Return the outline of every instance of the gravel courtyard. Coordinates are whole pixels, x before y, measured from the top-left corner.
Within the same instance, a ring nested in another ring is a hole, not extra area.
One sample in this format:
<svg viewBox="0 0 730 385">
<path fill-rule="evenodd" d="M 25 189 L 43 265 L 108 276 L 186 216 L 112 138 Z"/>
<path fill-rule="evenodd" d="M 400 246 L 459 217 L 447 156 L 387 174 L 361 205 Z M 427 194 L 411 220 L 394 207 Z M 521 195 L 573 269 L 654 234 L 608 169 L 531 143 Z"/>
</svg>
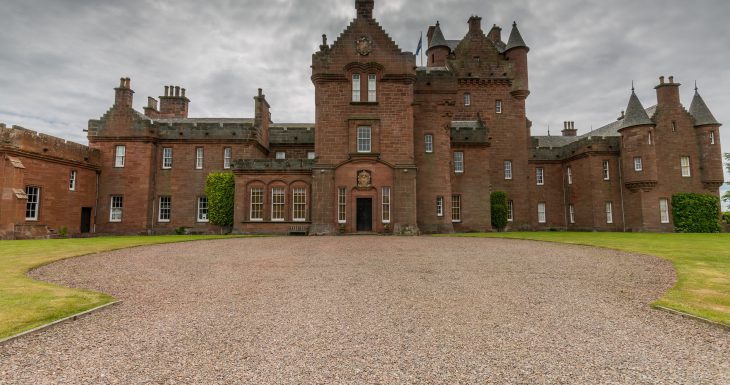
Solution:
<svg viewBox="0 0 730 385">
<path fill-rule="evenodd" d="M 154 246 L 117 251 L 58 262 L 31 273 L 38 279 L 110 293 L 124 302 L 73 322 L 68 322 L 0 346 L 0 384 L 348 384 L 597 383 L 657 383 L 730 384 L 730 331 L 649 308 L 648 304 L 674 284 L 672 265 L 660 259 L 607 250 L 526 241 L 460 238 L 352 236 L 348 237 L 296 237 L 235 239 Z"/>
</svg>

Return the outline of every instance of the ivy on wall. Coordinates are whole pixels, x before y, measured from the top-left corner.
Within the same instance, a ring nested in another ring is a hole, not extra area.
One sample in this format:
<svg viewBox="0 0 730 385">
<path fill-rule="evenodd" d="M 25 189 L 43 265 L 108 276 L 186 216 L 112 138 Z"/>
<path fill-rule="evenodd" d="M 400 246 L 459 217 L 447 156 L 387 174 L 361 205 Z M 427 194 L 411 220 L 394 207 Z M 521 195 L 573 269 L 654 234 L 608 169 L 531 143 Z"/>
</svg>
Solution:
<svg viewBox="0 0 730 385">
<path fill-rule="evenodd" d="M 219 173 L 212 173 L 207 176 L 205 191 L 208 199 L 208 218 L 211 224 L 221 226 L 232 226 L 233 222 L 235 187 L 234 174 L 227 172 L 221 172 Z"/>
<path fill-rule="evenodd" d="M 502 191 L 495 191 L 490 194 L 491 210 L 491 220 L 492 226 L 499 231 L 503 231 L 507 224 L 508 220 L 508 215 L 507 194 Z"/>
<path fill-rule="evenodd" d="M 684 233 L 713 233 L 720 232 L 720 226 L 719 222 L 720 214 L 720 199 L 716 196 L 691 193 L 681 193 L 672 196 L 672 212 L 676 231 Z"/>
</svg>

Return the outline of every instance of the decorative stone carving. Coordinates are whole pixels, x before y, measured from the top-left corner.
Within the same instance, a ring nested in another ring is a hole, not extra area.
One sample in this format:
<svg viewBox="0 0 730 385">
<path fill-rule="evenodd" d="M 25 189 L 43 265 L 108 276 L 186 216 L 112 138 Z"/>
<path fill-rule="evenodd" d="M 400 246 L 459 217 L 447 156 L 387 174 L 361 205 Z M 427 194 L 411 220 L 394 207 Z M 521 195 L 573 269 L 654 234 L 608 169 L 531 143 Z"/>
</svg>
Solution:
<svg viewBox="0 0 730 385">
<path fill-rule="evenodd" d="M 360 188 L 366 188 L 371 186 L 371 175 L 370 171 L 364 170 L 360 170 L 357 174 L 357 187 Z"/>
<path fill-rule="evenodd" d="M 365 36 L 363 36 L 356 40 L 355 45 L 357 53 L 362 56 L 366 56 L 370 54 L 372 51 L 372 41 L 369 37 Z"/>
</svg>

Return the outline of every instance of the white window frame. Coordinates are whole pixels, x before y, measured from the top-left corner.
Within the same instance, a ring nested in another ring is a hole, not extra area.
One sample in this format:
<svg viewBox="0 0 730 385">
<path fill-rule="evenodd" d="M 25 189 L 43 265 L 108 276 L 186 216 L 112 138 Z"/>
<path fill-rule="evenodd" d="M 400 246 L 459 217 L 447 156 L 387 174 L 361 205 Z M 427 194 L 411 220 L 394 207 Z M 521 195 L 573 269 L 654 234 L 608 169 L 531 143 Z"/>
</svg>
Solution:
<svg viewBox="0 0 730 385">
<path fill-rule="evenodd" d="M 284 151 L 277 151 L 275 154 L 275 158 L 279 160 L 287 159 L 286 158 L 286 152 Z"/>
<path fill-rule="evenodd" d="M 537 206 L 538 218 L 538 223 L 542 224 L 546 223 L 546 204 L 543 202 L 539 202 Z"/>
<path fill-rule="evenodd" d="M 158 202 L 158 222 L 170 222 L 171 214 L 171 196 L 160 196 Z"/>
<path fill-rule="evenodd" d="M 297 222 L 301 222 L 306 221 L 306 213 L 307 199 L 306 188 L 301 187 L 299 188 L 294 188 L 292 191 L 292 220 Z"/>
<path fill-rule="evenodd" d="M 539 185 L 544 185 L 545 182 L 544 177 L 544 168 L 542 167 L 538 167 L 535 169 L 536 173 L 536 184 Z"/>
<path fill-rule="evenodd" d="M 715 135 L 714 131 L 710 131 L 710 144 L 713 145 L 715 144 Z"/>
<path fill-rule="evenodd" d="M 204 223 L 209 222 L 209 202 L 207 196 L 198 196 L 197 201 L 197 213 L 196 218 L 198 223 Z"/>
<path fill-rule="evenodd" d="M 603 180 L 610 180 L 610 164 L 608 160 L 603 160 L 602 162 L 602 166 Z"/>
<path fill-rule="evenodd" d="M 369 74 L 368 77 L 368 102 L 372 103 L 377 102 L 377 78 L 375 74 Z"/>
<path fill-rule="evenodd" d="M 573 183 L 572 167 L 570 166 L 568 166 L 567 169 L 567 179 L 568 185 L 572 185 Z"/>
<path fill-rule="evenodd" d="M 263 221 L 264 217 L 264 189 L 260 187 L 254 187 L 250 189 L 250 204 L 249 219 L 252 221 Z"/>
<path fill-rule="evenodd" d="M 461 222 L 461 195 L 452 195 L 452 222 L 457 223 Z"/>
<path fill-rule="evenodd" d="M 26 186 L 25 190 L 27 198 L 26 204 L 25 221 L 37 221 L 39 217 L 40 205 L 40 198 L 41 188 L 37 186 Z"/>
<path fill-rule="evenodd" d="M 666 224 L 670 223 L 669 212 L 669 204 L 668 199 L 664 198 L 659 199 L 660 217 L 660 221 L 662 224 Z"/>
<path fill-rule="evenodd" d="M 504 179 L 506 180 L 510 180 L 513 178 L 512 169 L 512 161 L 510 160 L 505 160 L 504 163 Z"/>
<path fill-rule="evenodd" d="M 224 169 L 229 169 L 231 168 L 232 158 L 232 148 L 230 147 L 225 147 L 223 157 L 224 157 L 223 166 Z"/>
<path fill-rule="evenodd" d="M 512 222 L 514 219 L 514 205 L 513 200 L 508 200 L 507 203 L 508 212 L 507 213 L 507 220 L 508 222 Z"/>
<path fill-rule="evenodd" d="M 502 114 L 503 110 L 502 105 L 502 100 L 495 100 L 495 113 L 498 114 Z"/>
<path fill-rule="evenodd" d="M 316 157 L 316 153 L 313 151 L 308 151 L 307 154 L 307 159 L 312 160 L 314 160 Z"/>
<path fill-rule="evenodd" d="M 361 100 L 361 85 L 360 74 L 352 74 L 352 102 L 360 102 Z"/>
<path fill-rule="evenodd" d="M 124 145 L 116 145 L 115 148 L 115 163 L 114 167 L 117 168 L 125 168 L 126 146 Z"/>
<path fill-rule="evenodd" d="M 77 170 L 70 170 L 69 179 L 69 189 L 70 191 L 74 191 L 76 190 L 77 174 Z"/>
<path fill-rule="evenodd" d="M 372 150 L 372 128 L 369 126 L 359 126 L 357 129 L 357 153 L 370 153 Z"/>
<path fill-rule="evenodd" d="M 570 224 L 575 224 L 575 208 L 573 204 L 569 204 L 569 218 Z"/>
<path fill-rule="evenodd" d="M 172 168 L 173 158 L 173 151 L 172 147 L 164 147 L 162 151 L 162 168 L 165 169 L 170 169 Z"/>
<path fill-rule="evenodd" d="M 463 96 L 464 102 L 464 106 L 470 106 L 471 104 L 471 95 L 469 92 L 465 92 Z"/>
<path fill-rule="evenodd" d="M 634 170 L 638 172 L 643 170 L 643 165 L 642 158 L 640 157 L 634 157 Z"/>
<path fill-rule="evenodd" d="M 454 171 L 456 174 L 460 174 L 464 173 L 464 152 L 462 151 L 454 151 L 453 155 L 454 165 Z"/>
<path fill-rule="evenodd" d="M 680 157 L 681 177 L 691 177 L 691 167 L 690 158 L 691 157 L 687 156 Z"/>
<path fill-rule="evenodd" d="M 271 221 L 277 221 L 281 222 L 285 220 L 285 196 L 286 198 L 285 188 L 280 186 L 276 186 L 271 188 Z"/>
<path fill-rule="evenodd" d="M 442 196 L 437 196 L 436 199 L 436 213 L 437 217 L 443 217 L 444 213 L 444 197 Z"/>
<path fill-rule="evenodd" d="M 123 195 L 114 195 L 110 197 L 110 211 L 109 209 L 110 214 L 109 221 L 112 222 L 122 222 L 123 214 Z"/>
<path fill-rule="evenodd" d="M 196 157 L 195 168 L 198 169 L 203 169 L 204 165 L 204 148 L 202 147 L 196 147 Z"/>
<path fill-rule="evenodd" d="M 605 204 L 606 216 L 606 223 L 609 224 L 613 224 L 613 209 L 612 202 L 608 200 Z"/>
<path fill-rule="evenodd" d="M 382 187 L 381 192 L 381 213 L 382 223 L 390 223 L 391 205 L 391 191 L 390 187 Z"/>
<path fill-rule="evenodd" d="M 346 212 L 347 204 L 346 206 L 347 199 L 346 188 L 341 186 L 338 190 L 338 198 L 337 202 L 338 212 L 338 223 L 342 224 L 346 223 L 346 219 L 347 217 Z"/>
<path fill-rule="evenodd" d="M 426 134 L 424 138 L 425 148 L 425 152 L 428 153 L 432 153 L 433 151 L 433 135 L 431 134 Z"/>
</svg>

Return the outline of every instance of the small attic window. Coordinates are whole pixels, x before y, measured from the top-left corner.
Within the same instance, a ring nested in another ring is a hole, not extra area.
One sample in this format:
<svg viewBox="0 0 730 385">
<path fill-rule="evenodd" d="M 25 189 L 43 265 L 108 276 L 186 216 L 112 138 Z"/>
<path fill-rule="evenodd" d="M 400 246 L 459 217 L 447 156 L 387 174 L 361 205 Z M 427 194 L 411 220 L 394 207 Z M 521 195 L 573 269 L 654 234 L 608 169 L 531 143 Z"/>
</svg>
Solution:
<svg viewBox="0 0 730 385">
<path fill-rule="evenodd" d="M 473 58 L 475 63 L 480 63 L 480 57 L 478 56 L 474 56 L 474 58 Z"/>
</svg>

